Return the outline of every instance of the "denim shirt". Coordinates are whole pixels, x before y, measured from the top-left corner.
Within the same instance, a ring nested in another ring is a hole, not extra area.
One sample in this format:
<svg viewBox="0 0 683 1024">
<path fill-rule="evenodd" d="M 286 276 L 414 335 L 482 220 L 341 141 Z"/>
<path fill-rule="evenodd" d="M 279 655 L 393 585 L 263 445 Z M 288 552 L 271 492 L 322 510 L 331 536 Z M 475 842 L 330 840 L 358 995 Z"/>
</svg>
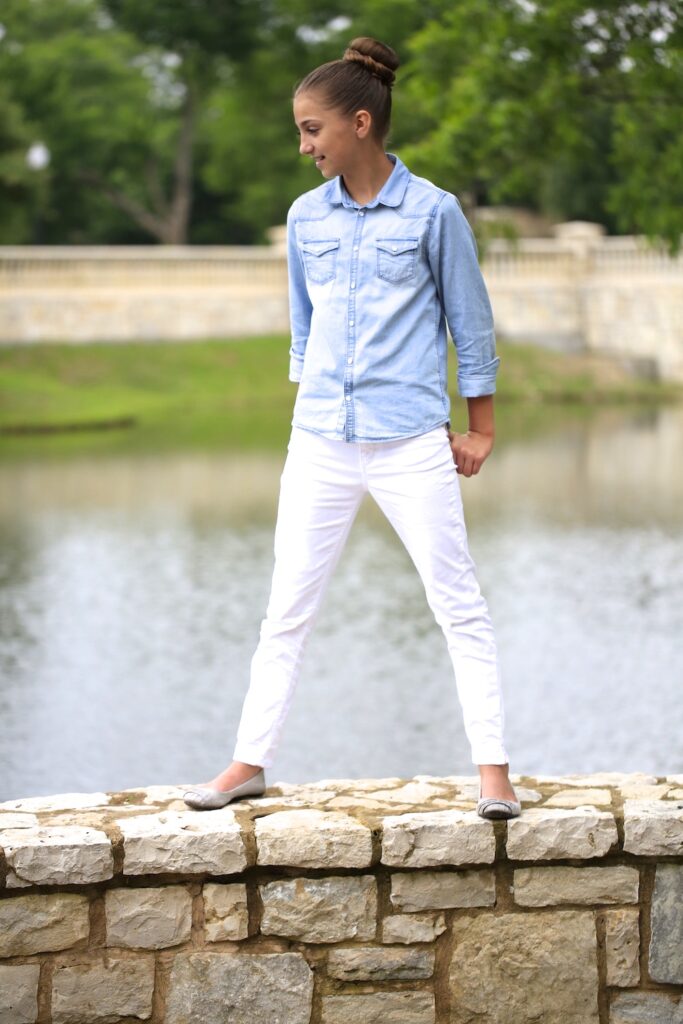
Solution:
<svg viewBox="0 0 683 1024">
<path fill-rule="evenodd" d="M 299 383 L 292 424 L 337 440 L 371 442 L 391 440 L 419 435 L 449 420 L 450 404 L 447 386 L 447 325 L 454 342 L 458 361 L 457 379 L 460 396 L 473 397 L 494 393 L 497 363 L 491 305 L 479 266 L 475 239 L 456 196 L 411 173 L 398 157 L 388 154 L 394 168 L 378 195 L 363 207 L 351 198 L 339 176 L 300 196 L 291 206 L 287 220 L 289 290 L 291 330 L 290 379 Z"/>
</svg>

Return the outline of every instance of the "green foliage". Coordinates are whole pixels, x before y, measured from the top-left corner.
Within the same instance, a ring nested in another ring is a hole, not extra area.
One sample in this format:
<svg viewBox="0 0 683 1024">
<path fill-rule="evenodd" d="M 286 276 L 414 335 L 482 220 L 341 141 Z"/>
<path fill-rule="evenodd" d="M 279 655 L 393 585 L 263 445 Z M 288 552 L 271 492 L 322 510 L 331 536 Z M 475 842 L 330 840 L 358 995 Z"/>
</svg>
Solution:
<svg viewBox="0 0 683 1024">
<path fill-rule="evenodd" d="M 557 219 L 593 219 L 613 230 L 664 238 L 675 252 L 683 230 L 683 128 L 683 24 L 670 0 L 650 0 L 645 4 L 606 0 L 596 6 L 581 0 L 424 0 L 177 0 L 4 0 L 0 27 L 0 242 L 148 242 L 155 239 L 218 243 L 263 241 L 266 227 L 282 221 L 292 198 L 321 179 L 297 153 L 290 103 L 293 86 L 311 67 L 340 55 L 351 36 L 363 33 L 385 39 L 403 58 L 395 93 L 394 127 L 390 145 L 415 170 L 458 194 L 466 207 L 496 203 L 522 204 Z M 39 173 L 26 168 L 25 152 L 35 142 L 43 142 L 52 154 L 49 166 Z"/>
</svg>

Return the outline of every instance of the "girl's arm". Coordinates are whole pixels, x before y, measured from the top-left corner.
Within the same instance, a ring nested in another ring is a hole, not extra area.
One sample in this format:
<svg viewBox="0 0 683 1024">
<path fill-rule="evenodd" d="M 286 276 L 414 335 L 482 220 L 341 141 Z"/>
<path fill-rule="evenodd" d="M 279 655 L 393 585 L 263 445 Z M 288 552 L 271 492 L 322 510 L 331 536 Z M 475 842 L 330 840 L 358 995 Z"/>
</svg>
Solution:
<svg viewBox="0 0 683 1024">
<path fill-rule="evenodd" d="M 467 433 L 461 434 L 449 431 L 454 460 L 460 473 L 468 477 L 477 473 L 493 446 L 495 430 L 494 425 L 493 396 L 499 360 L 496 355 L 493 315 L 488 294 L 479 265 L 476 239 L 456 197 L 447 192 L 437 208 L 429 238 L 429 259 L 444 313 L 456 350 L 458 361 L 458 392 L 467 400 L 469 423 Z"/>
<path fill-rule="evenodd" d="M 297 243 L 292 205 L 288 213 L 287 222 L 287 253 L 289 305 L 291 336 L 289 380 L 296 382 L 301 381 L 305 350 L 310 331 L 312 308 L 306 284 L 305 273 Z"/>
</svg>

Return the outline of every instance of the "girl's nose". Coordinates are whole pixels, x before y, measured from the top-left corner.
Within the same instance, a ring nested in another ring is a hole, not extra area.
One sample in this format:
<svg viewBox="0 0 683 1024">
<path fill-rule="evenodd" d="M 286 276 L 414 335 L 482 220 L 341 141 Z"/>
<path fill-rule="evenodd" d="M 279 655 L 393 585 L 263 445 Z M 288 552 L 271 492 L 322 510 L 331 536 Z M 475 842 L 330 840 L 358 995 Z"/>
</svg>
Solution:
<svg viewBox="0 0 683 1024">
<path fill-rule="evenodd" d="M 301 155 L 306 155 L 312 151 L 312 147 L 311 143 L 306 141 L 302 139 L 300 142 L 299 151 Z"/>
</svg>

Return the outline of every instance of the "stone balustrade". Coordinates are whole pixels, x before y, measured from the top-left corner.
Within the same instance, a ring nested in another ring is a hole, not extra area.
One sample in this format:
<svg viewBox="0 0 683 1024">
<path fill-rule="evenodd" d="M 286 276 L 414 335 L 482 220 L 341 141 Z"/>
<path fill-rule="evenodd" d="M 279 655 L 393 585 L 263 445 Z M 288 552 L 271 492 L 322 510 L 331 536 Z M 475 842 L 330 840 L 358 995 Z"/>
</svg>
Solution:
<svg viewBox="0 0 683 1024">
<path fill-rule="evenodd" d="M 170 340 L 232 337 L 289 332 L 286 259 L 281 240 L 273 246 L 0 247 L 0 344 L 60 341 L 72 342 Z M 512 341 L 529 341 L 566 350 L 586 349 L 614 357 L 647 374 L 671 381 L 683 381 L 683 253 L 676 257 L 636 236 L 603 237 L 598 225 L 573 222 L 557 226 L 557 237 L 489 241 L 483 253 L 482 268 L 491 299 L 497 336 Z"/>
<path fill-rule="evenodd" d="M 0 1024 L 358 1024 L 681 1024 L 683 1020 L 683 776 L 608 775 L 514 778 L 525 811 L 518 820 L 490 823 L 475 815 L 476 779 L 468 776 L 327 780 L 305 785 L 271 784 L 263 796 L 210 812 L 189 811 L 177 786 L 23 799 L 0 804 Z"/>
</svg>

